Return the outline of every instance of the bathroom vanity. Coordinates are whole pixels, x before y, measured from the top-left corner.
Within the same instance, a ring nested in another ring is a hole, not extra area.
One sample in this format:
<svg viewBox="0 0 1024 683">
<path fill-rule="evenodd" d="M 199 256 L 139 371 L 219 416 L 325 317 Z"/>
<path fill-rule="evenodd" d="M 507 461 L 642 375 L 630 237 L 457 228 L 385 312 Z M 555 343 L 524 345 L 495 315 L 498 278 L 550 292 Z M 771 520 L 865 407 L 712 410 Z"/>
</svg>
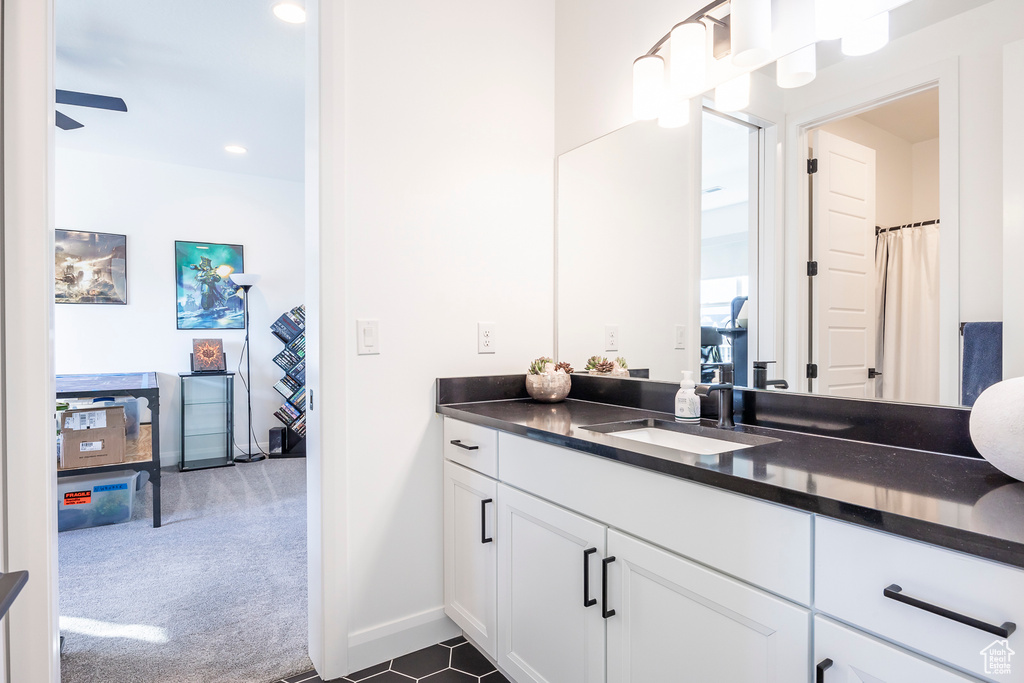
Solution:
<svg viewBox="0 0 1024 683">
<path fill-rule="evenodd" d="M 444 415 L 445 612 L 517 682 L 722 681 L 939 683 L 977 680 L 1024 681 L 1024 637 L 1015 632 L 1024 616 L 1024 484 L 1006 477 L 982 459 L 912 447 L 946 443 L 962 449 L 970 446 L 923 430 L 886 430 L 881 417 L 878 443 L 814 434 L 815 429 L 769 429 L 757 424 L 786 422 L 787 417 L 761 392 L 738 392 L 735 430 L 675 425 L 668 410 L 672 384 L 574 376 L 569 401 L 551 406 L 524 398 L 522 376 L 438 380 L 438 412 Z M 837 415 L 898 408 L 875 402 L 802 397 Z M 967 411 L 936 408 L 938 420 L 952 424 Z M 853 428 L 835 428 L 836 435 L 865 437 Z"/>
</svg>

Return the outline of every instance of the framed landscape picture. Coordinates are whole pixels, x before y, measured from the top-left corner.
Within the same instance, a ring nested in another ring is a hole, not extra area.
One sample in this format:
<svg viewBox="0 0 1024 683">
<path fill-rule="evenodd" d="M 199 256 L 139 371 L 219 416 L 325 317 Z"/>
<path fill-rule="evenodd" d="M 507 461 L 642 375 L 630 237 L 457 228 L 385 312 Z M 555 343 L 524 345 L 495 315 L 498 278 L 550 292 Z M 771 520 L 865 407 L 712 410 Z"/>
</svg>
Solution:
<svg viewBox="0 0 1024 683">
<path fill-rule="evenodd" d="M 126 235 L 66 230 L 58 229 L 55 233 L 55 304 L 127 304 L 126 249 Z"/>
<path fill-rule="evenodd" d="M 235 286 L 229 279 L 234 272 L 244 272 L 243 247 L 239 245 L 176 241 L 175 248 L 177 329 L 244 329 L 244 302 L 241 296 L 241 289 Z"/>
</svg>

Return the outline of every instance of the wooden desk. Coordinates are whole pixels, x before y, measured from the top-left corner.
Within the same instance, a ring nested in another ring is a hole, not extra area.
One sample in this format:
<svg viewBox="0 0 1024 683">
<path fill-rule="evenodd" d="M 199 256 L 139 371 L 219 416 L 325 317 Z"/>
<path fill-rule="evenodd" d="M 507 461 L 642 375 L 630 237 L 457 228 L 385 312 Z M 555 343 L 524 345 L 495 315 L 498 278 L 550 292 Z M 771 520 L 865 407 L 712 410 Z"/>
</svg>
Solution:
<svg viewBox="0 0 1024 683">
<path fill-rule="evenodd" d="M 85 474 L 103 473 L 119 469 L 126 469 L 149 472 L 153 488 L 153 527 L 161 527 L 160 504 L 159 404 L 159 389 L 156 372 L 139 373 L 75 375 L 57 375 L 57 399 L 86 398 L 108 396 L 128 396 L 146 399 L 151 416 L 151 425 L 140 425 L 140 450 L 126 454 L 126 462 L 101 466 L 72 469 L 58 469 L 58 477 Z M 148 454 L 142 446 L 147 426 L 149 427 L 151 448 Z"/>
</svg>

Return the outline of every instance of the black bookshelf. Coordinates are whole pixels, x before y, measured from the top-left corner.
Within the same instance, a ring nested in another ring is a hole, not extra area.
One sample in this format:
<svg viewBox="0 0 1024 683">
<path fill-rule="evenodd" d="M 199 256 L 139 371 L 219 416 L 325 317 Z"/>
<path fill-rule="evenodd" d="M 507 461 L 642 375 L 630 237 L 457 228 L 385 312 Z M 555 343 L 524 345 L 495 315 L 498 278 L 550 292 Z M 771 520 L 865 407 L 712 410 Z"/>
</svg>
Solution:
<svg viewBox="0 0 1024 683">
<path fill-rule="evenodd" d="M 305 375 L 305 306 L 300 305 L 281 315 L 271 326 L 272 332 L 285 346 L 273 359 L 285 375 L 273 386 L 283 398 L 283 404 L 273 414 L 286 427 L 282 447 L 278 452 L 271 451 L 269 457 L 276 458 L 305 456 L 305 416 L 306 398 Z"/>
</svg>

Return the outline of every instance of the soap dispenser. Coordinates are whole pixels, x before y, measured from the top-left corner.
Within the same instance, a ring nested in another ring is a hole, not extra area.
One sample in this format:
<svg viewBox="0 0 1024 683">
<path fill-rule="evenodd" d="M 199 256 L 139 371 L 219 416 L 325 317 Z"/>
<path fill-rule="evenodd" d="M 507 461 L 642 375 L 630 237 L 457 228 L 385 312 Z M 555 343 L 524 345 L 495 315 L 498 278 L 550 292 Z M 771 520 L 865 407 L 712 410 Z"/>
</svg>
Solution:
<svg viewBox="0 0 1024 683">
<path fill-rule="evenodd" d="M 696 385 L 693 379 L 693 371 L 682 371 L 683 379 L 680 384 L 680 388 L 677 392 L 675 399 L 675 415 L 676 421 L 686 423 L 695 424 L 699 423 L 700 417 L 700 399 L 695 392 Z"/>
</svg>

